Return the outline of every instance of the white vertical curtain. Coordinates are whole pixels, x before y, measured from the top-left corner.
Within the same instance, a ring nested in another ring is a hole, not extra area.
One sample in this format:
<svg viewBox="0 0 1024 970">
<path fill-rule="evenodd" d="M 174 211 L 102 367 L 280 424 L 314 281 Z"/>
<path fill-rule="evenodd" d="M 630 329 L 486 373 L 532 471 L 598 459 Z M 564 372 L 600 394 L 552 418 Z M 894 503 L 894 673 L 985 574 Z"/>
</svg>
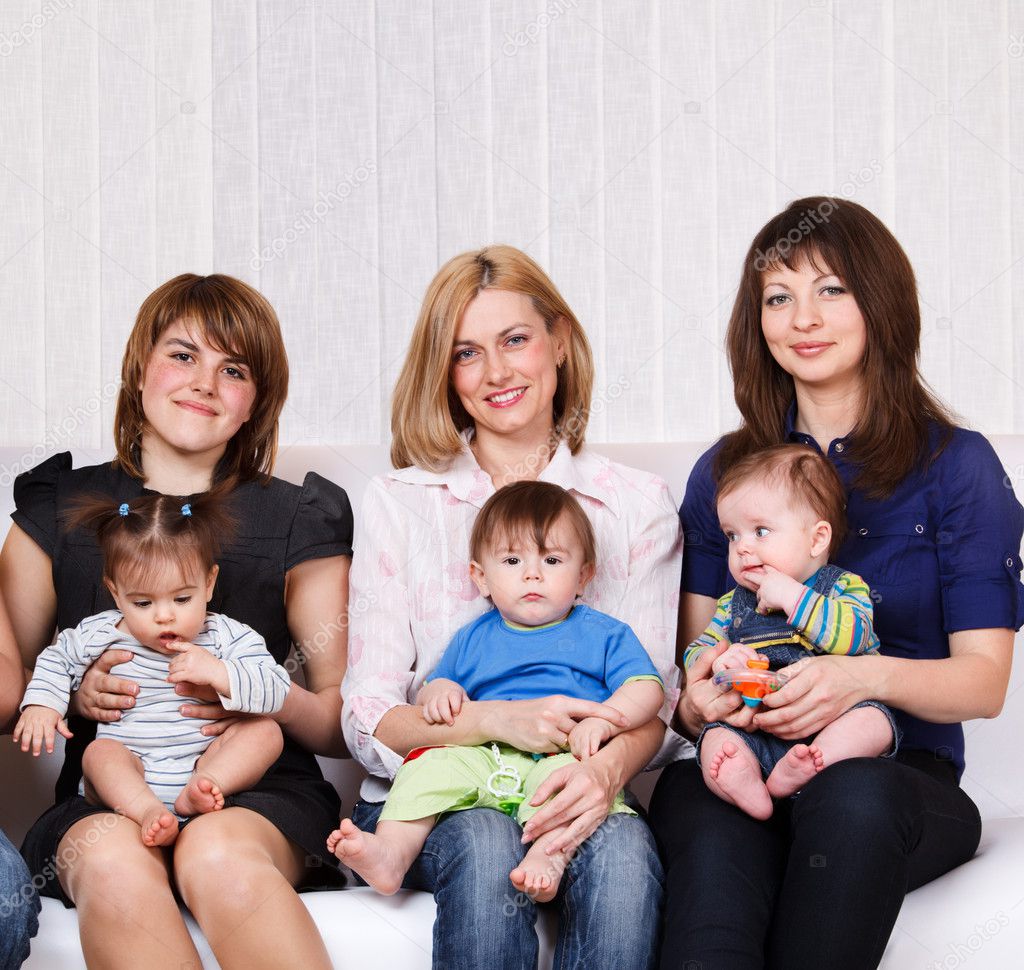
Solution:
<svg viewBox="0 0 1024 970">
<path fill-rule="evenodd" d="M 282 439 L 303 445 L 386 442 L 389 396 L 425 286 L 442 261 L 467 248 L 503 241 L 526 249 L 546 267 L 588 329 L 599 365 L 592 442 L 710 439 L 736 422 L 722 341 L 742 254 L 757 228 L 788 201 L 808 194 L 835 193 L 873 208 L 905 245 L 918 273 L 924 326 L 922 361 L 926 378 L 969 424 L 987 433 L 1024 432 L 1024 329 L 1015 324 L 1024 290 L 1024 0 L 773 0 L 338 0 L 135 0 L 5 0 L 0 6 L 0 292 L 4 350 L 0 363 L 0 443 L 49 451 L 71 447 L 108 449 L 120 356 L 137 307 L 153 287 L 181 271 L 233 273 L 263 290 L 280 312 L 294 374 Z"/>
</svg>

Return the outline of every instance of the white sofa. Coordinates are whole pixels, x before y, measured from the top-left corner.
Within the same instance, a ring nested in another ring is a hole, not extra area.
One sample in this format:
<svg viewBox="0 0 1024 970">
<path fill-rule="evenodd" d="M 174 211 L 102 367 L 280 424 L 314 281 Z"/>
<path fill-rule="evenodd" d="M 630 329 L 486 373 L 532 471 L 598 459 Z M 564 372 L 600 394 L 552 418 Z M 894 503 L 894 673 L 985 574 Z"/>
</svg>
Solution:
<svg viewBox="0 0 1024 970">
<path fill-rule="evenodd" d="M 979 853 L 970 863 L 908 896 L 881 965 L 886 970 L 929 970 L 934 967 L 1002 970 L 1021 965 L 1024 939 L 1024 777 L 1018 769 L 1017 743 L 1024 734 L 1024 697 L 1019 692 L 1023 676 L 1015 669 L 1005 710 L 997 720 L 968 723 L 966 788 L 980 807 L 986 825 Z M 429 970 L 431 938 L 434 904 L 429 894 L 404 892 L 387 900 L 364 888 L 303 896 L 339 969 L 372 966 Z M 0 823 L 16 845 L 33 819 L 49 804 L 57 758 L 32 760 L 9 745 L 0 744 Z M 288 447 L 279 456 L 278 475 L 298 483 L 307 470 L 314 470 L 345 486 L 356 510 L 368 478 L 389 468 L 384 447 Z M 78 970 L 84 966 L 78 941 L 76 913 L 51 900 L 44 900 L 40 930 L 26 966 L 30 970 Z M 705 446 L 693 443 L 601 446 L 597 449 L 620 461 L 661 474 L 679 499 L 692 463 Z M 361 772 L 353 762 L 323 761 L 325 772 L 338 788 L 348 809 L 356 798 Z M 992 439 L 1012 482 L 1024 465 L 1024 435 Z M 13 449 L 0 449 L 0 473 L 23 467 L 38 459 Z M 189 921 L 207 969 L 219 966 L 198 928 Z M 542 920 L 542 967 L 550 964 L 552 920 Z M 84 451 L 74 453 L 76 465 L 102 461 L 108 456 Z M 13 503 L 8 483 L 0 492 L 0 511 L 6 516 Z M 642 798 L 648 796 L 655 778 L 648 774 L 634 786 Z M 809 900 L 809 918 L 813 918 L 813 902 Z"/>
</svg>

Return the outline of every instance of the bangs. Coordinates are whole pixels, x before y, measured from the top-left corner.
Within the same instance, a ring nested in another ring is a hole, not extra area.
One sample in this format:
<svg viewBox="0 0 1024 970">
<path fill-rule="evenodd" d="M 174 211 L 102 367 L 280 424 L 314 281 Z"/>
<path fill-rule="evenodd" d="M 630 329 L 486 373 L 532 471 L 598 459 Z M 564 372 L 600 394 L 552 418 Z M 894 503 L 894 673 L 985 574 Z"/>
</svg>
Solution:
<svg viewBox="0 0 1024 970">
<path fill-rule="evenodd" d="M 155 538 L 151 541 L 123 543 L 116 543 L 116 547 L 111 549 L 106 557 L 105 570 L 109 577 L 120 589 L 139 592 L 197 584 L 204 582 L 213 564 L 205 563 L 197 548 L 185 546 L 180 542 L 168 542 Z"/>
<path fill-rule="evenodd" d="M 750 254 L 755 269 L 762 275 L 783 268 L 796 272 L 805 264 L 822 274 L 827 273 L 837 275 L 849 286 L 850 276 L 844 234 L 839 225 L 829 221 L 835 209 L 834 203 L 826 199 L 814 208 L 786 209 L 764 227 L 752 244 Z"/>
</svg>

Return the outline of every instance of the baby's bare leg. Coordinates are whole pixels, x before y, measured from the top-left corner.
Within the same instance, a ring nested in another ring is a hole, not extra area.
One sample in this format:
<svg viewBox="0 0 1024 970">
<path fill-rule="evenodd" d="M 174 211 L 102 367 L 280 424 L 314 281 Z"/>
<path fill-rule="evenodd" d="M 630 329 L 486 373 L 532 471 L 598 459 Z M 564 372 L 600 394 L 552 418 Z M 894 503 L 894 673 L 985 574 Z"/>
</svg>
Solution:
<svg viewBox="0 0 1024 970">
<path fill-rule="evenodd" d="M 172 845 L 178 834 L 178 821 L 166 808 L 146 782 L 144 767 L 140 759 L 119 742 L 111 739 L 96 739 L 90 743 L 84 752 L 82 766 L 86 784 L 86 799 L 94 804 L 104 804 L 140 825 L 143 843 L 150 847 Z"/>
<path fill-rule="evenodd" d="M 829 765 L 854 757 L 876 757 L 887 751 L 892 746 L 893 734 L 889 720 L 879 708 L 868 706 L 848 711 L 822 729 L 810 745 L 795 745 L 777 765 L 767 780 L 767 787 L 774 797 L 786 797 L 798 791 L 815 775 Z"/>
<path fill-rule="evenodd" d="M 528 895 L 537 903 L 549 902 L 556 895 L 564 872 L 571 859 L 572 853 L 564 851 L 546 854 L 546 847 L 565 832 L 568 826 L 561 826 L 542 835 L 534 841 L 519 865 L 510 874 L 511 881 L 518 890 Z"/>
<path fill-rule="evenodd" d="M 761 767 L 753 752 L 736 733 L 724 728 L 716 727 L 708 731 L 701 741 L 701 767 L 706 785 L 713 793 L 757 819 L 768 819 L 774 810 L 771 797 L 762 778 Z"/>
<path fill-rule="evenodd" d="M 406 874 L 421 851 L 436 822 L 436 815 L 416 820 L 381 820 L 373 834 L 361 831 L 350 819 L 343 819 L 338 829 L 328 836 L 327 845 L 337 858 L 358 873 L 372 888 L 385 895 L 394 894 L 401 886 Z"/>
<path fill-rule="evenodd" d="M 270 717 L 246 718 L 233 725 L 211 743 L 197 761 L 193 775 L 175 802 L 175 811 L 185 817 L 223 809 L 225 795 L 246 790 L 258 782 L 280 755 L 283 745 L 283 739 L 280 727 Z"/>
</svg>

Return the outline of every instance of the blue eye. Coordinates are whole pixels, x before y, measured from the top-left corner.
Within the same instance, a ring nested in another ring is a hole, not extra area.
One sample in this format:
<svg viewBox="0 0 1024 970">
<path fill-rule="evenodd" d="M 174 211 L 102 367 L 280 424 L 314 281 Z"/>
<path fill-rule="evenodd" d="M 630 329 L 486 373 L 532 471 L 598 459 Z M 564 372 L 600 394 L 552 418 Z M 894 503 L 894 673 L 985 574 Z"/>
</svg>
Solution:
<svg viewBox="0 0 1024 970">
<path fill-rule="evenodd" d="M 842 286 L 836 285 L 830 285 L 823 288 L 821 292 L 831 296 L 845 295 L 846 291 Z"/>
<path fill-rule="evenodd" d="M 512 344 L 515 346 L 519 346 L 528 339 L 525 335 L 514 335 L 508 338 L 507 343 Z"/>
<path fill-rule="evenodd" d="M 763 538 L 770 534 L 770 529 L 762 526 L 755 529 L 754 533 L 757 538 Z"/>
<path fill-rule="evenodd" d="M 734 532 L 726 530 L 725 533 L 727 540 L 731 543 L 737 541 L 738 535 Z"/>
<path fill-rule="evenodd" d="M 781 302 L 788 299 L 788 294 L 778 293 L 780 294 L 775 294 L 769 297 L 764 301 L 767 306 L 776 306 L 781 305 Z"/>
</svg>

